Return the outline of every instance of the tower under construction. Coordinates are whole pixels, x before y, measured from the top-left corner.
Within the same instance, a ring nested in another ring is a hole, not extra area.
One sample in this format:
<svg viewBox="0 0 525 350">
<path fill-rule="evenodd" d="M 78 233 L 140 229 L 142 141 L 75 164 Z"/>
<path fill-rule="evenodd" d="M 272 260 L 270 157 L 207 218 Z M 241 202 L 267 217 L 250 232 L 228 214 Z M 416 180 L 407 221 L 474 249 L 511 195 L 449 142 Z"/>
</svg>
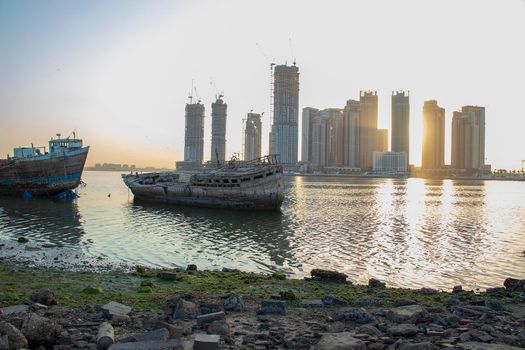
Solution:
<svg viewBox="0 0 525 350">
<path fill-rule="evenodd" d="M 212 127 L 211 150 L 211 159 L 213 163 L 225 163 L 226 143 L 226 129 L 227 109 L 227 105 L 222 99 L 223 95 L 219 95 L 215 102 L 212 105 L 212 111 L 211 115 L 212 119 Z"/>
<path fill-rule="evenodd" d="M 193 104 L 191 99 L 190 103 L 186 104 L 185 111 L 185 137 L 184 160 L 186 162 L 194 162 L 198 164 L 202 164 L 203 158 L 204 132 L 204 120 L 205 106 L 199 102 Z"/>
<path fill-rule="evenodd" d="M 299 71 L 295 63 L 291 66 L 283 65 L 278 65 L 274 67 L 273 94 L 273 118 L 271 130 L 270 145 L 271 153 L 280 155 L 281 162 L 285 164 L 296 164 L 298 159 L 298 120 L 299 112 L 298 108 L 299 104 Z"/>
</svg>

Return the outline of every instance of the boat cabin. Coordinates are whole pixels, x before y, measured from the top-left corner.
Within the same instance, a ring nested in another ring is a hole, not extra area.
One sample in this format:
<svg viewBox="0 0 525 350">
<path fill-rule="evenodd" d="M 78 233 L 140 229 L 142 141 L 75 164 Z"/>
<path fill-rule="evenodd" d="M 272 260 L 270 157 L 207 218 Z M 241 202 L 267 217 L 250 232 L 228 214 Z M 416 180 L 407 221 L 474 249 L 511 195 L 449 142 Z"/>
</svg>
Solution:
<svg viewBox="0 0 525 350">
<path fill-rule="evenodd" d="M 59 153 L 63 151 L 64 150 L 71 150 L 78 149 L 82 148 L 82 140 L 78 139 L 68 139 L 70 138 L 63 139 L 59 138 L 57 139 L 51 139 L 49 142 L 49 151 L 51 154 L 55 153 Z"/>
</svg>

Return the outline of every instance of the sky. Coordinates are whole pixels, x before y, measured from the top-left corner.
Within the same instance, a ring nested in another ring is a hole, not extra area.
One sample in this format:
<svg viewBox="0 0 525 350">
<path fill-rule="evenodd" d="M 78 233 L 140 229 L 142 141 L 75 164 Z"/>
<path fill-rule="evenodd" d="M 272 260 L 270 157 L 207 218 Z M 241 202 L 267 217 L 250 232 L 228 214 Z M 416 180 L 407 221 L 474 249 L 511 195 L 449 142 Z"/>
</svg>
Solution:
<svg viewBox="0 0 525 350">
<path fill-rule="evenodd" d="M 525 152 L 525 0 L 461 0 L 280 1 L 274 0 L 254 1 L 232 0 L 217 1 L 111 0 L 106 1 L 0 0 L 0 155 L 3 159 L 15 146 L 44 144 L 57 133 L 68 134 L 74 130 L 91 147 L 88 164 L 109 162 L 173 168 L 175 160 L 182 160 L 184 143 L 184 110 L 193 81 L 198 96 L 206 106 L 205 159 L 210 157 L 211 123 L 211 104 L 220 91 L 228 105 L 227 156 L 242 150 L 242 120 L 250 110 L 265 112 L 263 154 L 268 148 L 270 93 L 270 62 L 290 64 L 295 58 L 300 72 L 299 107 L 342 108 L 348 99 L 359 99 L 359 90 L 377 90 L 379 97 L 379 127 L 390 129 L 390 97 L 393 90 L 410 90 L 411 164 L 421 164 L 422 107 L 425 100 L 434 99 L 446 110 L 446 163 L 450 163 L 450 141 L 452 112 L 464 105 L 486 106 L 486 162 L 496 168 L 519 169 Z"/>
</svg>

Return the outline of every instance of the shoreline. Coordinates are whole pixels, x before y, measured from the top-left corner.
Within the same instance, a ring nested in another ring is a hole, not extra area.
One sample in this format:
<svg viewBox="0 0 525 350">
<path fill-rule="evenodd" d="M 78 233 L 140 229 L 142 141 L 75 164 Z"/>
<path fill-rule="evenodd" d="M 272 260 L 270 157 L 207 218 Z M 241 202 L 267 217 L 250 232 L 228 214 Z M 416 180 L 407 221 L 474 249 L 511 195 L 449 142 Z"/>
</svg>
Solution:
<svg viewBox="0 0 525 350">
<path fill-rule="evenodd" d="M 442 348 L 477 349 L 476 344 L 482 344 L 487 349 L 498 349 L 500 345 L 513 350 L 525 345 L 525 333 L 519 325 L 525 324 L 525 280 L 505 281 L 506 287 L 497 287 L 484 292 L 465 291 L 456 286 L 453 292 L 442 292 L 429 288 L 413 289 L 391 288 L 376 280 L 370 280 L 368 285 L 354 285 L 338 272 L 312 270 L 313 279 L 288 279 L 282 273 L 266 274 L 248 273 L 235 270 L 213 271 L 198 271 L 196 265 L 189 265 L 187 269 L 157 270 L 137 266 L 135 272 L 75 272 L 44 268 L 21 268 L 0 263 L 0 318 L 24 332 L 25 324 L 36 318 L 42 322 L 55 325 L 57 330 L 48 347 L 56 349 L 97 348 L 97 335 L 102 324 L 108 321 L 114 330 L 113 349 L 134 349 L 137 345 L 144 349 L 165 349 L 158 344 L 171 349 L 197 349 L 204 335 L 213 335 L 213 349 L 340 349 L 333 344 L 355 344 L 350 349 L 435 349 Z M 123 314 L 113 310 L 107 305 L 126 310 Z M 37 345 L 30 333 L 27 337 L 30 344 Z"/>
</svg>

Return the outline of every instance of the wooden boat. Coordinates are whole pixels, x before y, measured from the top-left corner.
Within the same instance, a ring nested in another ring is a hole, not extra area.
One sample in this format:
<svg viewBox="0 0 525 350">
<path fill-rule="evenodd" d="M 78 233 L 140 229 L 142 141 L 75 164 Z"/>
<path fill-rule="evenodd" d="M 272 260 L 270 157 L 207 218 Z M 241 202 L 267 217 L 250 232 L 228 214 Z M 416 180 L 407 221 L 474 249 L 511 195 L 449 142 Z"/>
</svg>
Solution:
<svg viewBox="0 0 525 350">
<path fill-rule="evenodd" d="M 56 195 L 68 190 L 75 189 L 80 183 L 83 170 L 90 146 L 83 147 L 81 139 L 71 138 L 62 138 L 57 134 L 58 138 L 49 140 L 49 150 L 44 147 L 22 147 L 14 148 L 14 156 L 0 160 L 0 195 L 48 196 Z"/>
<path fill-rule="evenodd" d="M 209 170 L 205 169 L 192 173 L 176 172 L 157 172 L 142 174 L 132 174 L 122 175 L 124 182 L 134 194 L 134 199 L 180 205 L 245 210 L 279 210 L 284 198 L 283 169 L 276 155 L 269 155 L 248 162 L 233 160 L 215 169 Z"/>
</svg>

